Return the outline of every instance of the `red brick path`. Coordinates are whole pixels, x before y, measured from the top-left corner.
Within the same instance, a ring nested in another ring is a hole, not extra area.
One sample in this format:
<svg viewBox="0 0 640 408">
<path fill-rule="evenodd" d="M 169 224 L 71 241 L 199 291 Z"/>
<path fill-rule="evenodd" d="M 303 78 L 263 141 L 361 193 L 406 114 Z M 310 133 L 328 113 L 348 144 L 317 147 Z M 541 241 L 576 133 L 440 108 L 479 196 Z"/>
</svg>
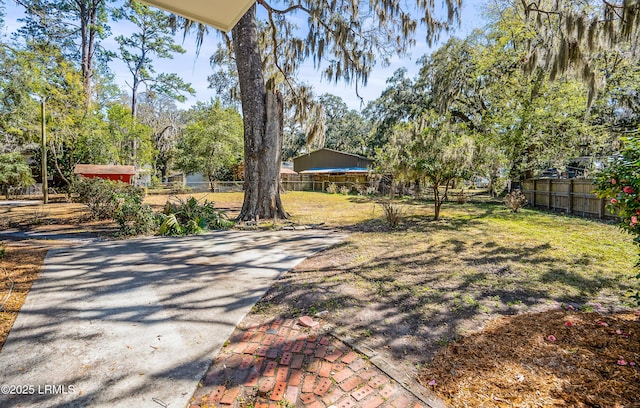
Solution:
<svg viewBox="0 0 640 408">
<path fill-rule="evenodd" d="M 321 328 L 312 329 L 301 327 L 295 319 L 280 319 L 261 324 L 251 324 L 245 329 L 236 329 L 230 340 L 217 357 L 193 397 L 191 408 L 230 407 L 238 408 L 252 406 L 256 408 L 303 407 L 309 408 L 348 407 L 374 408 L 378 407 L 413 408 L 423 407 L 416 398 L 357 353 L 341 342 L 330 336 L 322 333 Z"/>
</svg>

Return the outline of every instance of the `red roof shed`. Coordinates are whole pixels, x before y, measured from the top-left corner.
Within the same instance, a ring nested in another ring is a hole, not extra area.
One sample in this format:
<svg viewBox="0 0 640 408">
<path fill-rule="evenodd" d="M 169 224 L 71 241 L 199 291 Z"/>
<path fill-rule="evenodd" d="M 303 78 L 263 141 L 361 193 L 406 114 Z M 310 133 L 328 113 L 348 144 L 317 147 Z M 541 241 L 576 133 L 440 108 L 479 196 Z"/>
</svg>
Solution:
<svg viewBox="0 0 640 408">
<path fill-rule="evenodd" d="M 133 177 L 136 173 L 135 166 L 115 165 L 103 165 L 81 164 L 77 164 L 74 170 L 74 174 L 78 174 L 87 178 L 99 178 L 125 182 L 126 183 L 131 183 Z"/>
</svg>

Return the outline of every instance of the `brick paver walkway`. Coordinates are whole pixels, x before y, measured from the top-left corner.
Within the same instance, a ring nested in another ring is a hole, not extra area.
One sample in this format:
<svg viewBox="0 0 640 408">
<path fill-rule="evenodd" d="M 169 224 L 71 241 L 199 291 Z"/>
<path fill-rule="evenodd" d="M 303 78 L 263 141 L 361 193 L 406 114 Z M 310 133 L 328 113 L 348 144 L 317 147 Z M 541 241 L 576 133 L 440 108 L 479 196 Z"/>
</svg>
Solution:
<svg viewBox="0 0 640 408">
<path fill-rule="evenodd" d="M 347 408 L 355 407 L 370 408 L 380 407 L 409 408 L 425 407 L 414 396 L 345 344 L 327 334 L 319 327 L 314 329 L 301 326 L 296 319 L 280 319 L 262 323 L 251 323 L 242 328 L 237 328 L 230 340 L 217 357 L 195 394 L 190 408 L 233 407 L 252 407 L 256 408 L 291 407 L 324 408 L 328 407 Z"/>
</svg>

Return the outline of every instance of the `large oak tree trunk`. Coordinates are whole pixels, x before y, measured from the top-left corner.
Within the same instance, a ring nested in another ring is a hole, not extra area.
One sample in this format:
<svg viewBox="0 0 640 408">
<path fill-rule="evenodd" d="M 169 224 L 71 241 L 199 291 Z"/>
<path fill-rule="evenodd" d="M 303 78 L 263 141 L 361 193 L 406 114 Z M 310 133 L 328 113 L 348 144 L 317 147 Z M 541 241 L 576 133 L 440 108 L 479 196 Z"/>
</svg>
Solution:
<svg viewBox="0 0 640 408">
<path fill-rule="evenodd" d="M 244 127 L 244 202 L 238 220 L 246 221 L 269 218 L 288 218 L 280 199 L 280 164 L 283 134 L 283 101 L 280 93 L 266 90 L 261 62 L 261 52 L 259 47 L 256 17 L 256 8 L 255 3 L 233 29 L 232 36 L 240 87 Z"/>
</svg>

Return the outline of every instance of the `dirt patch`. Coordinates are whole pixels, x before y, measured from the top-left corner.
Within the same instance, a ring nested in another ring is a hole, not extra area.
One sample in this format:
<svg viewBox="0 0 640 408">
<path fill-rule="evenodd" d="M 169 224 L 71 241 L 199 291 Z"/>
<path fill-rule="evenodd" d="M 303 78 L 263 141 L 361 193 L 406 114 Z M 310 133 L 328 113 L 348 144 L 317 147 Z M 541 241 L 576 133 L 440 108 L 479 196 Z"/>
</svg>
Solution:
<svg viewBox="0 0 640 408">
<path fill-rule="evenodd" d="M 119 228 L 113 220 L 98 221 L 89 219 L 89 213 L 85 205 L 75 203 L 55 202 L 54 203 L 22 206 L 0 206 L 0 229 L 4 230 L 8 229 L 46 234 L 84 234 L 88 233 L 105 237 L 113 237 Z"/>
<path fill-rule="evenodd" d="M 432 389 L 453 407 L 510 406 L 527 407 L 570 406 L 577 407 L 626 407 L 637 406 L 640 393 L 640 321 L 638 315 L 632 313 L 604 314 L 560 310 L 542 313 L 500 318 L 491 322 L 484 331 L 464 337 L 440 350 L 428 368 L 420 373 L 421 382 Z"/>
</svg>

